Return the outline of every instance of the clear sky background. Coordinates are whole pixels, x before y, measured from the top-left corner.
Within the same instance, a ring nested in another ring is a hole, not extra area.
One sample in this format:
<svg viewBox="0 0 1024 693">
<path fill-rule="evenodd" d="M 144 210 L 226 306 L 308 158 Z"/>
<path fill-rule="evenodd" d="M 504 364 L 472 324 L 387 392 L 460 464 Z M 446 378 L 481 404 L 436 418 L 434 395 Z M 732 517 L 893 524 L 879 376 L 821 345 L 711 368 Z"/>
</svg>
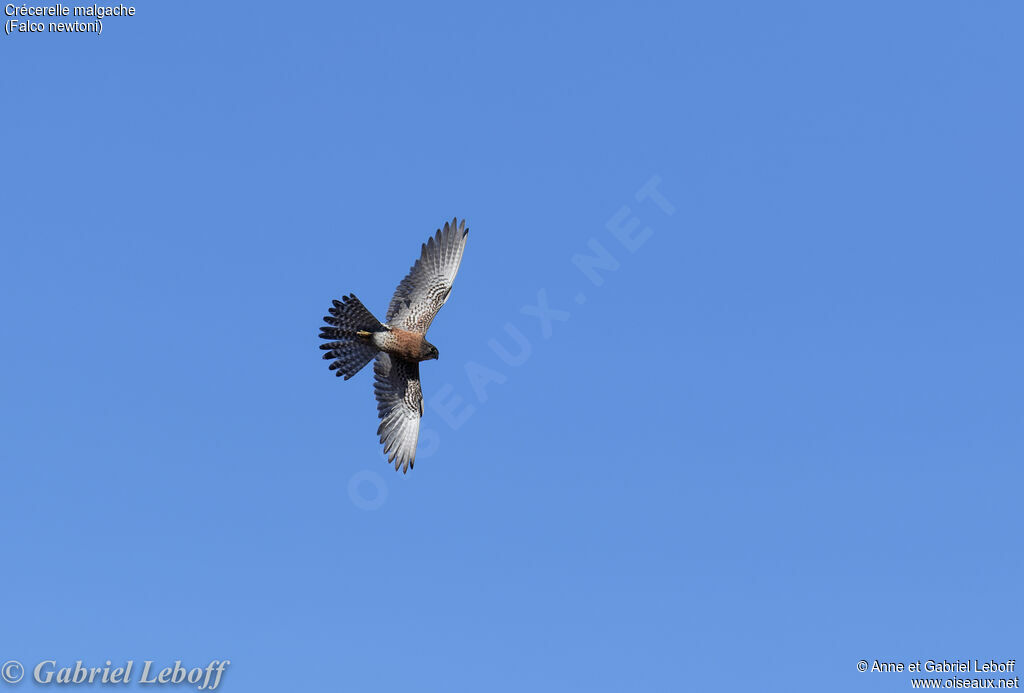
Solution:
<svg viewBox="0 0 1024 693">
<path fill-rule="evenodd" d="M 182 661 L 191 667 L 230 658 L 222 691 L 907 691 L 909 674 L 858 674 L 857 660 L 1024 659 L 1022 528 L 1022 316 L 1024 109 L 1020 2 L 544 4 L 143 2 L 133 18 L 107 18 L 103 35 L 0 35 L 2 376 L 0 660 Z M 381 456 L 370 370 L 345 383 L 330 374 L 318 348 L 318 326 L 331 299 L 353 291 L 379 316 L 428 235 L 456 214 L 472 228 L 455 290 L 428 335 L 441 354 L 421 370 L 427 405 L 416 468 L 403 478 Z M 597 287 L 572 260 L 598 243 L 614 260 Z M 631 226 L 632 252 L 607 228 Z M 535 316 L 540 292 L 558 319 Z M 664 199 L 636 196 L 653 179 Z"/>
</svg>

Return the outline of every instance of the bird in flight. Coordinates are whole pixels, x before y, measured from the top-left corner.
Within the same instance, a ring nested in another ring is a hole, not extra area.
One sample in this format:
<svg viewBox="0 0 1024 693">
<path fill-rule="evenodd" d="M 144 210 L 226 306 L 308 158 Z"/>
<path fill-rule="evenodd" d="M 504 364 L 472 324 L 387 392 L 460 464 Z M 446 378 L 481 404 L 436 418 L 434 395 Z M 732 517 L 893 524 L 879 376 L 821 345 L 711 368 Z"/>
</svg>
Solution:
<svg viewBox="0 0 1024 693">
<path fill-rule="evenodd" d="M 332 360 L 329 368 L 347 381 L 374 358 L 374 390 L 381 422 L 377 432 L 389 461 L 406 473 L 414 464 L 423 401 L 419 375 L 419 362 L 439 358 L 438 349 L 426 340 L 425 335 L 439 309 L 447 301 L 462 258 L 468 233 L 464 219 L 460 224 L 455 218 L 422 244 L 421 255 L 398 286 L 390 302 L 384 323 L 379 322 L 353 293 L 335 301 L 324 319 L 328 326 L 321 327 L 320 337 L 329 341 L 320 345 L 325 352 L 324 359 Z"/>
</svg>

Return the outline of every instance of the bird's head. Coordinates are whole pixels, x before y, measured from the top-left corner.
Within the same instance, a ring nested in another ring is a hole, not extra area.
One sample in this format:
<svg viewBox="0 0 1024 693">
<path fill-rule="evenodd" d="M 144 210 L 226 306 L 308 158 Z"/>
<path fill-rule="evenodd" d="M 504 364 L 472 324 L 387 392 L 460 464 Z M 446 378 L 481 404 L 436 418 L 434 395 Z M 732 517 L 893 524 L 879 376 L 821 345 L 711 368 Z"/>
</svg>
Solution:
<svg viewBox="0 0 1024 693">
<path fill-rule="evenodd" d="M 422 360 L 439 359 L 439 354 L 438 350 L 435 346 L 424 340 L 421 349 L 421 356 Z"/>
</svg>

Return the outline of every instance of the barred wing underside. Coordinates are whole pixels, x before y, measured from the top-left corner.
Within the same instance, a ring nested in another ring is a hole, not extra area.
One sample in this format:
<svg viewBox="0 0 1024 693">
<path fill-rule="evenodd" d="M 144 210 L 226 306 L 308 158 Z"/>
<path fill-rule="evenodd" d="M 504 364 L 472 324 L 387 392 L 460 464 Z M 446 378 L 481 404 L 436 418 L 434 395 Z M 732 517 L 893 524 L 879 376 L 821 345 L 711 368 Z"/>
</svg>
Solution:
<svg viewBox="0 0 1024 693">
<path fill-rule="evenodd" d="M 374 390 L 378 405 L 378 414 L 381 421 L 378 432 L 382 444 L 390 462 L 394 462 L 396 471 L 401 467 L 404 473 L 413 466 L 418 438 L 420 420 L 423 409 L 418 363 L 380 352 L 374 366 L 375 381 Z"/>
<path fill-rule="evenodd" d="M 424 335 L 441 306 L 447 301 L 462 258 L 468 233 L 464 220 L 457 225 L 454 218 L 423 244 L 420 257 L 396 289 L 387 312 L 386 321 L 389 325 Z"/>
</svg>

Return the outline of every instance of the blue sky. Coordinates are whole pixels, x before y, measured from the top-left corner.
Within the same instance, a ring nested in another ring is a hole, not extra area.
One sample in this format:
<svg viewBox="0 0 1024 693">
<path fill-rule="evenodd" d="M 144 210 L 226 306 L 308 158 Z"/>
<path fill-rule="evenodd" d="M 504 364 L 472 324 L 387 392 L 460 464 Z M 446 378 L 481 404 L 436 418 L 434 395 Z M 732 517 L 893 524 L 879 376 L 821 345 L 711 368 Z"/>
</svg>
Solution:
<svg viewBox="0 0 1024 693">
<path fill-rule="evenodd" d="M 910 674 L 857 673 L 857 660 L 1024 659 L 1020 493 L 1022 482 L 1022 128 L 1019 3 L 646 3 L 537 5 L 173 2 L 139 5 L 135 18 L 107 18 L 103 34 L 0 36 L 3 142 L 0 348 L 6 365 L 2 389 L 0 661 L 155 660 L 162 665 L 232 660 L 221 691 L 907 690 Z M 341 382 L 319 357 L 317 328 L 330 300 L 353 291 L 379 316 L 430 232 L 457 214 L 472 230 L 455 290 L 428 335 L 442 355 L 421 369 L 427 405 L 417 467 L 404 477 L 387 467 L 377 443 L 371 372 Z M 614 259 L 596 286 L 573 258 L 594 255 L 595 242 Z M 608 227 L 628 228 L 630 249 Z M 521 357 L 502 360 L 491 340 Z"/>
</svg>

